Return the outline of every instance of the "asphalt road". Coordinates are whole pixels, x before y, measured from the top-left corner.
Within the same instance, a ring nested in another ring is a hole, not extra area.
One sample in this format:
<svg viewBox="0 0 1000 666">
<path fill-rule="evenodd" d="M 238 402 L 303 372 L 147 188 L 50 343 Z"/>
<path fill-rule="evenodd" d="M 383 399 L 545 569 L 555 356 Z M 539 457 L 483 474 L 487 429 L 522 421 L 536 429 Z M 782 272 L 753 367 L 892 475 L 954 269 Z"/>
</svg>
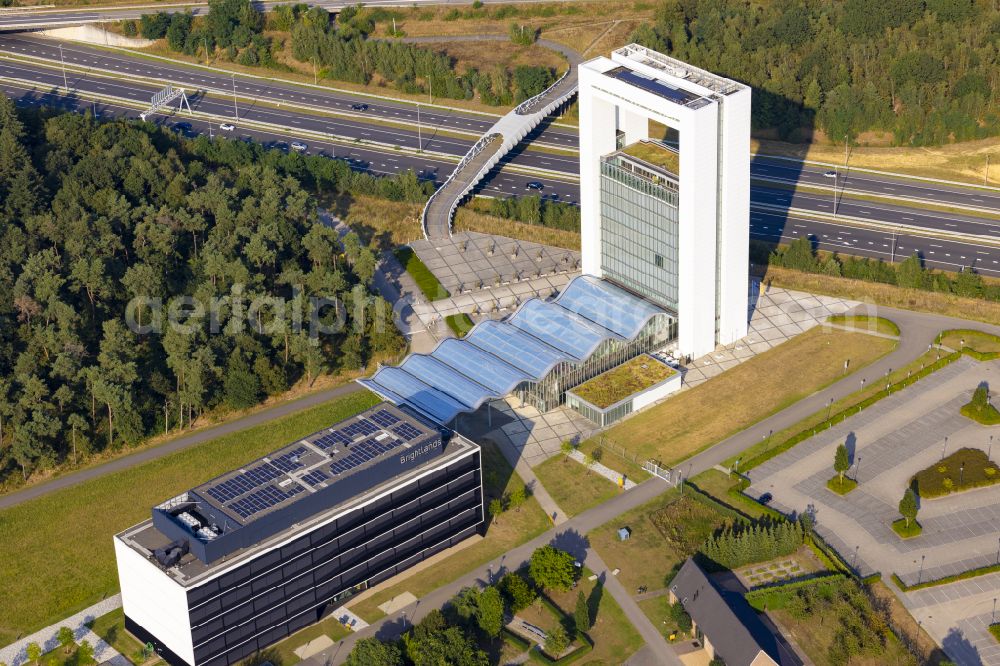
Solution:
<svg viewBox="0 0 1000 666">
<path fill-rule="evenodd" d="M 985 274 L 1000 276 L 1000 249 L 906 233 L 897 234 L 894 239 L 891 233 L 814 220 L 751 206 L 751 236 L 760 240 L 787 241 L 803 236 L 814 236 L 820 248 L 887 260 L 920 252 L 931 266 L 953 270 L 972 265 Z M 375 174 L 392 174 L 411 169 L 422 178 L 431 179 L 440 184 L 454 166 L 454 162 L 427 155 L 416 155 L 357 144 L 345 144 L 308 139 L 308 152 L 348 160 L 353 168 Z M 574 203 L 578 196 L 578 185 L 545 177 L 526 176 L 512 171 L 506 164 L 522 164 L 525 159 L 557 157 L 544 154 L 521 153 L 489 175 L 477 191 L 489 197 L 532 194 L 526 183 L 536 180 L 544 184 L 543 196 Z M 104 103 L 93 105 L 85 100 L 65 97 L 54 87 L 61 85 L 61 80 L 34 89 L 10 84 L 0 84 L 0 89 L 22 104 L 45 103 L 54 106 L 61 104 L 83 111 L 94 108 L 104 117 L 123 115 L 134 118 L 139 114 L 135 109 Z M 293 129 L 261 130 L 239 126 L 233 133 L 222 133 L 216 124 L 200 120 L 175 115 L 169 118 L 157 115 L 156 122 L 188 122 L 192 127 L 185 135 L 211 134 L 258 141 L 267 146 L 287 149 L 288 143 L 299 138 Z M 233 111 L 227 102 L 197 97 L 192 104 L 203 111 L 217 111 L 225 117 Z M 251 107 L 239 110 L 243 118 L 252 117 L 271 123 L 279 110 Z M 844 201 L 837 210 L 845 214 L 864 204 Z M 780 199 L 768 200 L 770 205 L 781 206 L 780 197 L 788 197 L 788 192 L 770 190 Z M 22 67 L 8 62 L 0 62 L 0 75 L 10 75 L 7 68 Z M 823 204 L 832 205 L 832 200 L 816 197 L 817 210 L 823 211 Z M 61 79 L 61 74 L 43 69 L 40 74 Z M 94 79 L 103 86 L 122 84 Z M 110 94 L 122 91 L 96 91 Z M 135 88 L 133 83 L 122 88 Z M 448 147 L 450 142 L 436 145 Z M 302 119 L 301 115 L 289 119 Z"/>
<path fill-rule="evenodd" d="M 199 430 L 157 446 L 141 449 L 134 453 L 114 459 L 108 462 L 74 472 L 0 496 L 0 511 L 56 491 L 77 485 L 86 481 L 135 466 L 206 442 L 210 440 L 280 418 L 363 389 L 358 383 L 350 382 L 345 384 L 311 394 L 299 399 L 254 412 L 244 417 Z"/>
<path fill-rule="evenodd" d="M 236 91 L 239 95 L 312 106 L 355 115 L 361 123 L 375 119 L 414 126 L 419 122 L 424 125 L 474 133 L 477 138 L 495 122 L 495 116 L 467 111 L 425 107 L 419 112 L 413 104 L 379 99 L 359 93 L 343 93 L 240 75 L 234 76 L 204 68 L 150 60 L 79 44 L 72 43 L 63 45 L 62 56 L 66 63 L 166 81 L 200 90 Z M 753 178 L 772 180 L 776 182 L 829 188 L 835 185 L 844 192 L 925 200 L 943 205 L 964 206 L 994 210 L 1000 216 L 1000 192 L 870 174 L 862 171 L 838 169 L 755 155 L 750 166 Z M 43 58 L 56 62 L 60 60 L 59 44 L 53 40 L 28 34 L 0 34 L 0 51 Z M 575 150 L 578 146 L 578 134 L 570 128 L 545 126 L 529 137 L 529 141 Z M 570 172 L 577 171 L 575 156 L 554 156 L 536 161 L 536 166 Z M 351 108 L 361 102 L 369 107 L 362 112 Z M 831 170 L 838 176 L 834 178 L 826 176 Z"/>
</svg>

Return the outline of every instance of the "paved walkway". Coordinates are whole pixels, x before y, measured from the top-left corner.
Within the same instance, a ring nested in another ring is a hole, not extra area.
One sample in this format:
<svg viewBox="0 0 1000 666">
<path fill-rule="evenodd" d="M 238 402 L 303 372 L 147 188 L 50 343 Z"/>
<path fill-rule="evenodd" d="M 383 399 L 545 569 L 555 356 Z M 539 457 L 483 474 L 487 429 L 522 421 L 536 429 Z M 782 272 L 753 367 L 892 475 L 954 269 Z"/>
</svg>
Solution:
<svg viewBox="0 0 1000 666">
<path fill-rule="evenodd" d="M 774 432 L 778 432 L 795 424 L 824 408 L 832 398 L 835 402 L 857 391 L 863 378 L 866 382 L 877 381 L 894 368 L 903 367 L 924 353 L 943 329 L 972 328 L 1000 335 L 1000 326 L 978 323 L 946 316 L 870 306 L 860 306 L 851 312 L 885 317 L 893 321 L 901 328 L 900 343 L 896 349 L 870 365 L 825 388 L 688 459 L 680 467 L 688 478 L 725 461 Z"/>
<path fill-rule="evenodd" d="M 568 100 L 577 91 L 577 66 L 582 58 L 574 51 L 562 46 L 562 51 L 569 61 L 569 67 L 566 73 L 545 91 L 522 103 L 502 117 L 483 135 L 462 159 L 442 186 L 430 197 L 423 211 L 422 222 L 425 237 L 432 240 L 447 238 L 451 233 L 451 221 L 458 204 L 493 167 L 511 150 L 536 128 L 557 108 Z"/>
<path fill-rule="evenodd" d="M 0 496 L 0 510 L 8 508 L 81 483 L 130 468 L 183 450 L 232 433 L 241 431 L 318 405 L 339 397 L 361 390 L 363 388 L 353 382 L 324 390 L 250 414 L 246 416 L 182 436 L 163 444 L 142 449 L 136 452 L 99 465 L 61 476 L 55 479 Z"/>
<path fill-rule="evenodd" d="M 376 635 L 382 639 L 394 639 L 415 622 L 419 622 L 432 609 L 440 608 L 464 587 L 475 585 L 483 587 L 488 584 L 489 570 L 493 571 L 494 579 L 504 573 L 526 566 L 535 549 L 548 543 L 572 553 L 582 561 L 586 558 L 588 543 L 584 534 L 623 513 L 650 501 L 669 487 L 659 479 L 652 479 L 618 495 L 607 502 L 586 511 L 524 544 L 513 549 L 476 570 L 440 587 L 392 616 L 383 618 L 362 631 L 351 634 L 328 652 L 315 656 L 304 662 L 304 666 L 320 666 L 343 663 L 358 639 Z M 679 666 L 679 660 L 668 657 L 655 663 Z"/>
<path fill-rule="evenodd" d="M 97 663 L 109 662 L 113 666 L 132 666 L 129 661 L 89 629 L 87 623 L 122 606 L 120 595 L 114 595 L 53 625 L 49 626 L 0 649 L 0 662 L 13 666 L 20 666 L 27 663 L 27 646 L 31 643 L 37 643 L 45 653 L 58 648 L 59 644 L 57 636 L 60 628 L 67 627 L 73 629 L 75 640 L 78 644 L 86 640 L 94 647 L 94 657 Z"/>
</svg>

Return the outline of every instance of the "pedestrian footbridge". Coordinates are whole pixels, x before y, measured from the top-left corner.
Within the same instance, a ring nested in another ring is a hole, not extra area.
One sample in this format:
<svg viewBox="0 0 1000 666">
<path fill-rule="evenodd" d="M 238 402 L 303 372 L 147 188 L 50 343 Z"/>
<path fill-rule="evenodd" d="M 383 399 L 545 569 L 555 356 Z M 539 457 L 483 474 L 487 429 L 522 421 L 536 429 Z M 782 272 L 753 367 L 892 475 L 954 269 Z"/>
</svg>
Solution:
<svg viewBox="0 0 1000 666">
<path fill-rule="evenodd" d="M 568 70 L 556 83 L 538 95 L 527 100 L 498 120 L 476 143 L 462 159 L 443 185 L 429 199 L 423 211 L 422 224 L 425 237 L 429 240 L 447 238 L 451 233 L 451 223 L 458 204 L 495 165 L 549 115 L 573 96 L 577 90 L 577 73 L 578 57 L 571 57 Z"/>
</svg>

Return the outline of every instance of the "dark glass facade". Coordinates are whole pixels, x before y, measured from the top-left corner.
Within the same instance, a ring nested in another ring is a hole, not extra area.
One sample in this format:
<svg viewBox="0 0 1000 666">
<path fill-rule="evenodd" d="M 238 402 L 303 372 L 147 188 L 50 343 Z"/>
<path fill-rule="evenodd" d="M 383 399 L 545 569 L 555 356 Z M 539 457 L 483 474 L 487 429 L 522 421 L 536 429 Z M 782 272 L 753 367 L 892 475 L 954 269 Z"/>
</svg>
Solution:
<svg viewBox="0 0 1000 666">
<path fill-rule="evenodd" d="M 612 155 L 601 161 L 601 269 L 604 276 L 661 306 L 676 312 L 678 297 L 678 195 L 676 183 L 665 176 L 646 177 L 652 172 L 634 166 L 628 158 L 620 155 Z"/>
<path fill-rule="evenodd" d="M 353 592 L 385 580 L 428 557 L 474 534 L 483 522 L 481 464 L 479 450 L 445 467 L 402 486 L 371 504 L 353 510 L 338 519 L 306 533 L 281 548 L 269 551 L 237 568 L 189 590 L 187 595 L 196 666 L 229 666 L 315 622 Z"/>
</svg>

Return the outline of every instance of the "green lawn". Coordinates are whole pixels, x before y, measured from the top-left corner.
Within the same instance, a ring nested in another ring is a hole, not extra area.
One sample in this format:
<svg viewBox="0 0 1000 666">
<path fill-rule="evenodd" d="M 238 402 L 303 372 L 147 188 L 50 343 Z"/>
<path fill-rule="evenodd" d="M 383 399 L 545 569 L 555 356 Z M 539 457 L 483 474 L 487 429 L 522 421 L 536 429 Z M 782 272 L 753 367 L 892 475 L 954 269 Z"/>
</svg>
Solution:
<svg viewBox="0 0 1000 666">
<path fill-rule="evenodd" d="M 863 315 L 835 315 L 828 318 L 829 323 L 851 328 L 899 337 L 900 330 L 897 324 L 890 320 L 880 317 L 871 317 Z"/>
<path fill-rule="evenodd" d="M 939 343 L 954 350 L 960 350 L 964 347 L 973 349 L 981 353 L 993 353 L 1000 352 L 1000 337 L 973 329 L 956 329 L 943 332 L 939 337 Z"/>
<path fill-rule="evenodd" d="M 754 519 L 761 518 L 768 514 L 764 506 L 741 493 L 730 493 L 729 491 L 738 485 L 739 481 L 716 469 L 710 469 L 691 478 L 689 482 L 694 484 L 699 489 L 723 503 Z"/>
<path fill-rule="evenodd" d="M 119 531 L 150 517 L 150 507 L 232 468 L 376 404 L 379 400 L 369 392 L 356 392 L 324 404 L 167 456 L 54 493 L 0 512 L 5 555 L 0 559 L 0 588 L 4 591 L 0 624 L 0 644 L 5 644 L 57 621 L 119 591 L 112 538 Z"/>
<path fill-rule="evenodd" d="M 582 464 L 560 453 L 532 469 L 541 483 L 561 509 L 569 516 L 574 516 L 613 497 L 621 492 L 617 486 L 606 478 L 589 470 Z"/>
<path fill-rule="evenodd" d="M 846 476 L 842 479 L 837 475 L 828 480 L 827 485 L 828 489 L 840 495 L 845 495 L 857 487 L 858 483 L 854 480 Z"/>
<path fill-rule="evenodd" d="M 918 536 L 922 531 L 921 525 L 915 520 L 910 521 L 908 525 L 906 519 L 900 518 L 892 523 L 892 528 L 901 538 L 906 539 Z"/>
<path fill-rule="evenodd" d="M 380 618 L 385 614 L 378 609 L 379 605 L 407 591 L 420 597 L 501 555 L 505 552 L 541 534 L 551 527 L 551 522 L 534 497 L 530 497 L 519 510 L 510 510 L 502 514 L 496 523 L 490 525 L 483 539 L 450 555 L 419 572 L 403 579 L 393 585 L 380 589 L 372 596 L 347 604 L 351 609 L 365 620 L 371 622 Z M 482 447 L 484 474 L 484 504 L 488 506 L 491 498 L 509 494 L 514 488 L 524 484 L 512 470 L 495 445 L 486 442 Z"/>
<path fill-rule="evenodd" d="M 459 338 L 464 337 L 473 327 L 474 323 L 470 317 L 464 313 L 445 316 L 445 321 L 447 325 L 455 334 Z"/>
<path fill-rule="evenodd" d="M 124 613 L 122 608 L 117 609 L 95 619 L 89 625 L 93 632 L 100 637 L 117 651 L 135 664 L 144 663 L 157 664 L 162 661 L 154 653 L 147 662 L 142 662 L 142 654 L 143 644 L 126 631 L 124 624 Z"/>
<path fill-rule="evenodd" d="M 409 246 L 400 246 L 394 250 L 394 254 L 400 263 L 415 281 L 418 287 L 426 298 L 431 301 L 447 298 L 450 294 Z"/>
<path fill-rule="evenodd" d="M 989 630 L 992 635 L 994 639 L 1000 642 L 1000 623 L 994 623 L 989 626 Z"/>
<path fill-rule="evenodd" d="M 278 657 L 279 662 L 274 662 L 276 666 L 287 666 L 297 663 L 302 660 L 294 653 L 294 650 L 319 637 L 325 635 L 331 638 L 336 643 L 351 632 L 332 616 L 331 616 L 318 623 L 305 628 L 267 649 Z"/>
<path fill-rule="evenodd" d="M 844 377 L 844 361 L 850 359 L 850 371 L 855 372 L 896 348 L 896 341 L 860 333 L 816 327 L 689 390 L 679 393 L 663 402 L 639 413 L 608 430 L 605 436 L 630 451 L 644 457 L 657 458 L 669 467 L 786 407 Z"/>
</svg>

